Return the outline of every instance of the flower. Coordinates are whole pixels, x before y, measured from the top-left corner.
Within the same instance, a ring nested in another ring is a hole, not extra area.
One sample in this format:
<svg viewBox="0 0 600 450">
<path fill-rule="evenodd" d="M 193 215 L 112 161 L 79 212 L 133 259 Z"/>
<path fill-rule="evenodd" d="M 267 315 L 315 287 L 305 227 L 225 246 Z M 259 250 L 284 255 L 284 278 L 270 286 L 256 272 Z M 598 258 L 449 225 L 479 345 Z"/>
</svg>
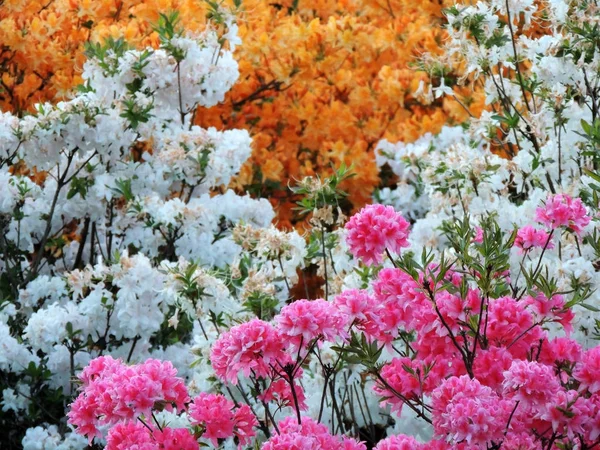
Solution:
<svg viewBox="0 0 600 450">
<path fill-rule="evenodd" d="M 345 337 L 345 332 L 344 328 L 348 321 L 348 317 L 338 310 L 334 304 L 322 299 L 315 300 L 298 300 L 282 308 L 281 312 L 275 317 L 277 328 L 282 337 L 290 342 L 293 347 L 297 348 L 308 346 L 315 338 L 320 337 L 325 340 L 330 341 L 335 340 L 339 336 Z"/>
<path fill-rule="evenodd" d="M 251 373 L 258 377 L 267 377 L 271 371 L 270 364 L 277 364 L 277 361 L 285 361 L 290 358 L 284 351 L 285 341 L 283 337 L 274 326 L 259 319 L 255 319 L 233 327 L 227 332 L 222 334 L 212 347 L 210 358 L 212 366 L 217 376 L 222 380 L 237 384 L 239 372 L 243 373 L 247 378 Z"/>
<path fill-rule="evenodd" d="M 352 254 L 367 265 L 380 264 L 383 259 L 383 254 L 385 250 L 399 254 L 401 248 L 408 246 L 408 236 L 409 224 L 402 215 L 396 212 L 393 207 L 376 204 L 366 206 L 358 213 L 351 217 L 345 227 L 347 231 L 346 241 Z"/>
<path fill-rule="evenodd" d="M 530 226 L 526 226 L 518 229 L 514 244 L 514 245 L 519 248 L 521 253 L 524 253 L 534 248 L 544 248 L 550 249 L 554 248 L 554 244 L 550 239 L 551 235 L 544 230 L 540 230 Z"/>
<path fill-rule="evenodd" d="M 202 425 L 205 429 L 203 437 L 211 440 L 215 447 L 219 446 L 218 440 L 228 438 L 233 436 L 237 436 L 242 446 L 250 442 L 250 438 L 255 435 L 254 427 L 258 425 L 258 421 L 250 409 L 248 405 L 242 405 L 234 411 L 235 407 L 234 403 L 223 396 L 219 394 L 212 394 L 202 393 L 194 399 L 189 408 L 189 414 L 192 424 Z"/>
<path fill-rule="evenodd" d="M 579 235 L 582 233 L 584 227 L 588 225 L 591 219 L 585 207 L 579 198 L 574 199 L 566 194 L 549 195 L 544 206 L 536 209 L 536 217 L 537 221 L 553 229 L 564 227 Z"/>
</svg>

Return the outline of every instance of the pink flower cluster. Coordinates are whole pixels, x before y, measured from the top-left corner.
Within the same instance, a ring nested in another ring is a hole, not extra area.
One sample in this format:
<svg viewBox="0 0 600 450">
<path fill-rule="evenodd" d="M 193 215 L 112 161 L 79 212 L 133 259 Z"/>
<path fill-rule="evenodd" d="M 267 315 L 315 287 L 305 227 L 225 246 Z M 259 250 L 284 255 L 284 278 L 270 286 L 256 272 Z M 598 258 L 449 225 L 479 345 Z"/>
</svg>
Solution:
<svg viewBox="0 0 600 450">
<path fill-rule="evenodd" d="M 188 429 L 182 428 L 177 428 L 163 427 L 159 429 L 152 426 L 146 426 L 139 422 L 126 422 L 117 424 L 108 431 L 106 450 L 197 450 L 200 448 L 198 442 Z"/>
<path fill-rule="evenodd" d="M 211 440 L 215 447 L 219 446 L 218 439 L 225 439 L 233 436 L 237 437 L 240 445 L 245 445 L 250 443 L 255 434 L 254 428 L 258 425 L 256 418 L 250 409 L 248 405 L 242 405 L 236 409 L 233 402 L 220 395 L 202 393 L 194 399 L 189 408 L 189 415 L 192 420 L 192 424 L 200 425 L 204 427 L 203 437 Z"/>
<path fill-rule="evenodd" d="M 282 308 L 281 312 L 276 317 L 277 327 L 281 336 L 291 344 L 294 349 L 298 349 L 303 346 L 307 346 L 314 339 L 320 336 L 327 340 L 335 340 L 335 338 L 344 335 L 347 324 L 347 316 L 343 314 L 336 308 L 334 304 L 322 299 L 315 300 L 298 300 Z"/>
<path fill-rule="evenodd" d="M 270 323 L 257 319 L 233 327 L 219 338 L 212 348 L 210 357 L 213 369 L 218 377 L 235 385 L 238 381 L 238 374 L 243 373 L 247 378 L 252 372 L 256 377 L 267 378 L 273 373 L 270 364 L 275 364 L 279 361 L 287 361 L 290 357 L 283 351 L 286 343 L 280 332 Z"/>
<path fill-rule="evenodd" d="M 185 404 L 189 401 L 188 392 L 182 379 L 176 376 L 177 372 L 170 362 L 150 359 L 141 364 L 130 366 L 109 356 L 93 359 L 79 377 L 83 384 L 79 395 L 72 404 L 68 415 L 70 424 L 75 425 L 79 433 L 87 436 L 91 440 L 95 437 L 101 437 L 99 426 L 110 426 L 120 422 L 132 421 L 141 416 L 149 416 L 157 403 L 167 408 L 185 409 Z"/>
<path fill-rule="evenodd" d="M 563 227 L 572 231 L 577 234 L 581 234 L 583 230 L 589 223 L 591 219 L 585 207 L 579 198 L 574 199 L 568 195 L 564 194 L 549 195 L 544 206 L 536 209 L 536 217 L 537 221 L 544 224 L 552 229 L 555 229 Z"/>
<path fill-rule="evenodd" d="M 518 229 L 514 244 L 514 245 L 519 248 L 521 253 L 525 253 L 534 248 L 545 248 L 550 249 L 554 248 L 554 244 L 551 240 L 550 234 L 544 230 L 540 230 L 530 226 L 526 226 Z"/>
<path fill-rule="evenodd" d="M 404 219 L 402 215 L 396 212 L 393 207 L 377 204 L 366 206 L 358 213 L 351 217 L 345 227 L 347 231 L 346 241 L 352 254 L 363 262 L 368 265 L 378 264 L 382 262 L 385 250 L 398 254 L 402 248 L 408 246 L 409 223 Z"/>
<path fill-rule="evenodd" d="M 343 436 L 335 436 L 330 434 L 327 427 L 307 417 L 302 417 L 302 424 L 298 424 L 296 419 L 288 417 L 279 423 L 279 433 L 270 438 L 260 449 L 265 450 L 367 450 L 364 444 L 353 439 Z"/>
</svg>

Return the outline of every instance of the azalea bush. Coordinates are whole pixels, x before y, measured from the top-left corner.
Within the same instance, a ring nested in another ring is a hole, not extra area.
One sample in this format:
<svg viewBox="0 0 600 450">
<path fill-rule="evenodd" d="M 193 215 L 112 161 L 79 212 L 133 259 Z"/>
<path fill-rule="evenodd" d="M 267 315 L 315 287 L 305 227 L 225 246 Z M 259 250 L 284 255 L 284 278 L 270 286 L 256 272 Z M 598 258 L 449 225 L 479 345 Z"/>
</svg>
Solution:
<svg viewBox="0 0 600 450">
<path fill-rule="evenodd" d="M 446 9 L 448 37 L 442 52 L 422 55 L 417 66 L 429 76 L 413 95 L 447 100 L 464 111 L 469 120 L 409 143 L 378 142 L 376 161 L 391 182 L 365 207 L 347 218 L 348 184 L 359 183 L 352 167 L 341 166 L 328 177 L 305 177 L 289 187 L 307 227 L 305 236 L 274 229 L 270 203 L 226 188 L 250 153 L 250 136 L 239 130 L 219 131 L 194 125 L 194 113 L 220 102 L 239 74 L 231 51 L 237 42 L 231 12 L 214 5 L 214 25 L 200 34 L 185 34 L 174 14 L 164 14 L 155 26 L 160 39 L 159 49 L 133 50 L 119 39 L 89 46 L 80 92 L 68 102 L 38 106 L 38 113 L 22 117 L 2 114 L 4 200 L 3 204 L 1 342 L 2 423 L 10 446 L 27 448 L 188 449 L 208 448 L 316 449 L 590 449 L 600 444 L 600 312 L 598 267 L 600 262 L 598 143 L 598 33 L 593 2 L 519 2 L 491 0 Z M 484 90 L 487 110 L 475 112 L 463 93 Z M 312 271 L 322 281 L 318 292 L 298 276 L 301 269 Z"/>
</svg>

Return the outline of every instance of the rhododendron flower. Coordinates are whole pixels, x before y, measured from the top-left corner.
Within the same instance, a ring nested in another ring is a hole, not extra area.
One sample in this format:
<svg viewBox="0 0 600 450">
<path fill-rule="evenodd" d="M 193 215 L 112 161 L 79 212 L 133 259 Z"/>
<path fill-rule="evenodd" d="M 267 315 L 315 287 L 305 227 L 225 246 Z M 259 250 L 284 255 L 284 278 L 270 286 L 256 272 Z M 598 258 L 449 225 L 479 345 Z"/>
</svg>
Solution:
<svg viewBox="0 0 600 450">
<path fill-rule="evenodd" d="M 549 195 L 543 207 L 538 207 L 536 211 L 536 220 L 553 229 L 564 227 L 572 231 L 577 234 L 581 234 L 584 227 L 588 225 L 591 219 L 585 207 L 579 198 L 574 199 L 568 195 L 564 194 Z"/>
<path fill-rule="evenodd" d="M 149 429 L 140 422 L 135 421 L 129 422 L 122 422 L 115 425 L 108 432 L 106 440 L 106 450 L 129 450 L 134 448 L 141 450 L 159 450 L 159 446 L 152 436 Z"/>
<path fill-rule="evenodd" d="M 552 367 L 533 361 L 514 360 L 508 370 L 504 372 L 503 392 L 505 396 L 519 402 L 525 407 L 530 407 L 537 408 L 544 410 L 549 403 L 553 400 L 561 388 L 559 381 L 556 376 Z"/>
<path fill-rule="evenodd" d="M 573 330 L 572 322 L 574 318 L 574 312 L 569 308 L 565 308 L 566 301 L 562 295 L 556 294 L 549 299 L 541 292 L 539 292 L 534 296 L 526 296 L 523 300 L 524 304 L 531 307 L 531 309 L 539 319 L 548 319 L 560 323 L 563 327 L 568 336 Z"/>
<path fill-rule="evenodd" d="M 572 364 L 579 362 L 582 356 L 583 352 L 581 345 L 576 341 L 567 337 L 559 337 L 543 343 L 539 359 L 540 362 L 551 365 L 567 363 Z"/>
<path fill-rule="evenodd" d="M 219 394 L 212 394 L 202 393 L 194 399 L 189 408 L 189 415 L 193 424 L 202 425 L 205 430 L 203 437 L 211 440 L 215 447 L 219 446 L 218 440 L 228 438 L 233 436 L 237 436 L 242 446 L 250 442 L 250 438 L 255 435 L 254 427 L 258 425 L 258 421 L 248 406 L 249 405 L 242 405 L 236 409 L 234 403 L 223 396 Z"/>
<path fill-rule="evenodd" d="M 188 429 L 184 428 L 176 428 L 164 427 L 161 429 L 153 431 L 153 437 L 161 450 L 198 450 L 200 447 L 197 441 Z"/>
<path fill-rule="evenodd" d="M 424 444 L 417 441 L 414 437 L 410 436 L 402 435 L 395 435 L 387 438 L 379 442 L 374 448 L 374 450 L 421 450 Z"/>
<path fill-rule="evenodd" d="M 512 355 L 519 358 L 524 357 L 534 344 L 539 345 L 539 341 L 544 338 L 546 334 L 540 326 L 535 324 L 533 314 L 526 309 L 526 303 L 517 301 L 510 297 L 501 297 L 501 298 L 490 300 L 488 308 L 488 321 L 487 336 L 489 341 L 496 346 L 505 346 Z"/>
<path fill-rule="evenodd" d="M 544 230 L 540 230 L 530 226 L 526 226 L 519 229 L 515 238 L 514 245 L 520 249 L 520 253 L 524 253 L 534 248 L 542 248 L 553 249 L 555 244 L 550 239 L 550 233 Z"/>
<path fill-rule="evenodd" d="M 233 327 L 228 331 L 222 334 L 211 349 L 211 364 L 217 376 L 222 380 L 237 384 L 240 371 L 247 377 L 253 372 L 258 377 L 267 377 L 271 372 L 270 364 L 275 365 L 279 362 L 288 362 L 289 356 L 283 352 L 286 343 L 282 336 L 273 325 L 258 319 L 254 319 Z"/>
<path fill-rule="evenodd" d="M 475 230 L 475 235 L 472 240 L 473 243 L 482 244 L 483 242 L 484 236 L 484 232 L 482 228 L 480 227 L 476 227 Z"/>
<path fill-rule="evenodd" d="M 585 351 L 581 359 L 576 365 L 573 376 L 576 380 L 580 382 L 580 390 L 586 389 L 593 393 L 600 391 L 600 346 L 598 346 Z"/>
<path fill-rule="evenodd" d="M 281 312 L 274 318 L 277 324 L 278 331 L 285 340 L 289 342 L 297 349 L 303 346 L 308 346 L 314 338 L 320 337 L 328 341 L 333 341 L 338 337 L 344 338 L 348 336 L 345 330 L 349 318 L 337 309 L 334 304 L 322 299 L 316 300 L 298 300 L 282 308 Z"/>
<path fill-rule="evenodd" d="M 498 392 L 501 391 L 501 386 L 504 380 L 504 372 L 510 368 L 513 358 L 511 354 L 503 347 L 496 347 L 492 346 L 484 350 L 478 350 L 473 365 L 473 372 L 477 380 L 483 384 L 490 387 Z"/>
<path fill-rule="evenodd" d="M 156 403 L 162 403 L 168 410 L 173 406 L 182 411 L 189 398 L 183 379 L 176 377 L 177 371 L 170 362 L 148 359 L 145 363 L 129 366 L 108 357 L 96 362 L 92 361 L 90 368 L 82 373 L 83 386 L 82 391 L 72 404 L 68 415 L 70 424 L 75 425 L 78 433 L 85 435 L 91 440 L 101 436 L 98 430 L 98 425 L 111 425 L 124 420 L 131 420 L 142 415 L 149 416 Z"/>
<path fill-rule="evenodd" d="M 262 446 L 262 450 L 366 450 L 365 445 L 347 437 L 343 436 L 334 436 L 329 433 L 328 428 L 324 424 L 318 423 L 307 417 L 303 417 L 301 426 L 295 418 L 287 417 L 280 422 L 278 427 L 280 433 L 273 436 Z"/>
<path fill-rule="evenodd" d="M 406 331 L 418 330 L 424 332 L 433 327 L 432 321 L 437 317 L 430 302 L 421 288 L 414 279 L 400 269 L 392 268 L 386 268 L 381 271 L 373 284 L 373 288 L 376 299 L 382 304 L 382 311 L 380 315 L 382 322 L 382 333 L 378 340 L 387 342 L 398 335 L 398 328 L 402 327 Z"/>
<path fill-rule="evenodd" d="M 450 442 L 458 442 L 465 441 L 469 444 L 486 446 L 491 440 L 496 442 L 502 439 L 509 415 L 512 410 L 512 403 L 502 400 L 491 388 L 484 386 L 477 380 L 464 375 L 460 377 L 452 377 L 445 380 L 432 392 L 432 414 L 433 424 L 436 435 L 446 438 Z"/>
<path fill-rule="evenodd" d="M 295 407 L 295 400 L 290 385 L 287 381 L 282 378 L 280 378 L 275 381 L 272 381 L 267 389 L 258 396 L 259 400 L 266 402 L 276 401 L 278 405 Z M 303 411 L 308 409 L 306 403 L 306 399 L 303 387 L 294 381 L 295 391 L 299 409 Z M 301 374 L 297 374 L 297 378 L 301 378 Z"/>
<path fill-rule="evenodd" d="M 334 298 L 334 304 L 347 318 L 348 322 L 357 330 L 363 332 L 369 341 L 380 338 L 381 333 L 384 327 L 381 314 L 385 313 L 385 310 L 375 297 L 365 290 L 351 289 L 343 292 Z"/>
<path fill-rule="evenodd" d="M 351 253 L 367 265 L 381 264 L 385 250 L 398 254 L 402 248 L 408 246 L 408 236 L 409 224 L 400 213 L 396 212 L 393 207 L 379 204 L 365 206 L 359 213 L 351 217 L 345 227 L 348 232 L 346 239 Z"/>
</svg>

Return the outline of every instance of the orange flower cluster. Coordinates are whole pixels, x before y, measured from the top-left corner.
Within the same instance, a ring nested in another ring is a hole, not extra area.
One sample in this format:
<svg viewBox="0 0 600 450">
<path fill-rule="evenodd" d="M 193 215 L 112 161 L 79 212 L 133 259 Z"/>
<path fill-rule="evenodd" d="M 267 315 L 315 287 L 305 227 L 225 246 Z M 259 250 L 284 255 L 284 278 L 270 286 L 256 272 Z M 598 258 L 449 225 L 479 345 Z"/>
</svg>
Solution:
<svg viewBox="0 0 600 450">
<path fill-rule="evenodd" d="M 237 186 L 270 199 L 277 208 L 280 226 L 286 227 L 298 222 L 293 210 L 294 199 L 288 188 L 289 183 L 308 175 L 326 176 L 343 163 L 353 165 L 356 176 L 346 185 L 353 207 L 359 207 L 368 201 L 380 181 L 372 150 L 380 139 L 411 141 L 426 132 L 437 132 L 445 123 L 464 121 L 466 112 L 454 100 L 428 101 L 413 96 L 422 79 L 427 83 L 428 75 L 411 67 L 420 53 L 437 53 L 444 36 L 442 28 L 442 8 L 453 2 L 445 0 L 243 0 L 239 17 L 240 35 L 244 43 L 235 51 L 240 64 L 240 79 L 223 104 L 196 114 L 197 124 L 220 128 L 247 128 L 254 138 L 254 153 L 237 181 Z M 151 26 L 161 12 L 178 9 L 184 26 L 192 30 L 204 27 L 207 5 L 200 0 L 4 0 L 0 9 L 0 108 L 23 112 L 35 102 L 64 98 L 72 87 L 81 81 L 79 75 L 84 59 L 83 50 L 85 41 L 98 41 L 108 36 L 123 37 L 132 45 L 154 45 L 157 40 Z M 470 109 L 477 111 L 482 103 L 479 98 Z"/>
</svg>

